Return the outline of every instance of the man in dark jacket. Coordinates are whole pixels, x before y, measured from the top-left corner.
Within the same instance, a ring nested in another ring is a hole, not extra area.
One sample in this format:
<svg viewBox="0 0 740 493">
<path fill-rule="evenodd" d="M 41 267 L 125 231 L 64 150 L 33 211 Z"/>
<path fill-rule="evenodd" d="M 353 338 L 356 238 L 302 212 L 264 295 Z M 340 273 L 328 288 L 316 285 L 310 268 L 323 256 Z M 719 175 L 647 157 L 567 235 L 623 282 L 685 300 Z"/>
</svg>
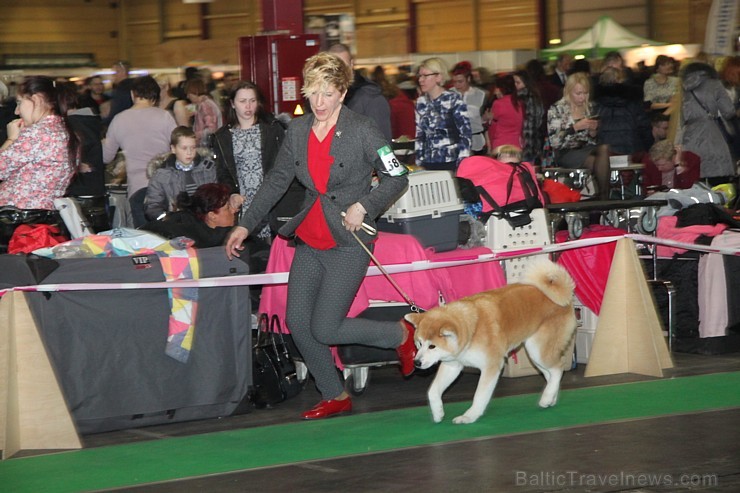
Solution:
<svg viewBox="0 0 740 493">
<path fill-rule="evenodd" d="M 113 77 L 113 87 L 110 99 L 110 109 L 108 114 L 103 120 L 103 125 L 107 127 L 116 115 L 132 106 L 133 102 L 131 95 L 133 79 L 129 78 L 129 71 L 130 67 L 128 62 L 120 61 L 113 65 L 114 74 Z"/>
<path fill-rule="evenodd" d="M 571 72 L 573 61 L 574 61 L 573 56 L 568 53 L 560 53 L 557 58 L 553 73 L 548 76 L 548 80 L 558 89 L 559 96 L 557 99 L 561 98 L 564 86 L 568 76 Z"/>
<path fill-rule="evenodd" d="M 104 84 L 101 76 L 95 75 L 85 79 L 85 91 L 78 99 L 78 108 L 91 108 L 95 114 L 100 115 L 101 113 L 100 106 L 111 98 L 104 93 Z"/>
<path fill-rule="evenodd" d="M 373 119 L 387 140 L 391 142 L 392 136 L 390 106 L 387 100 L 383 95 L 380 86 L 364 77 L 354 67 L 354 59 L 348 46 L 341 44 L 335 44 L 329 48 L 329 52 L 335 54 L 345 62 L 354 72 L 354 80 L 345 97 L 344 104 L 352 110 Z"/>
</svg>

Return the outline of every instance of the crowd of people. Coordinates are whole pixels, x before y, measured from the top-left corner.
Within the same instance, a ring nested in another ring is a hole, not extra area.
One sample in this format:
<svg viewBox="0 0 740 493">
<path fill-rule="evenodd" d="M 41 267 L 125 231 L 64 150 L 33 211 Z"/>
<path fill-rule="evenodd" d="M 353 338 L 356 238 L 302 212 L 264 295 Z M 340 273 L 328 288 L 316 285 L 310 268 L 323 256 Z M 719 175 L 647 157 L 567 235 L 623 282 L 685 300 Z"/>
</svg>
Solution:
<svg viewBox="0 0 740 493">
<path fill-rule="evenodd" d="M 728 57 L 721 61 L 719 73 L 701 54 L 695 59 L 679 61 L 664 55 L 657 56 L 653 65 L 640 64 L 636 69 L 628 68 L 619 52 L 611 52 L 593 64 L 584 59 L 576 60 L 567 53 L 561 54 L 550 67 L 538 60 L 530 60 L 520 70 L 492 75 L 485 69 L 463 61 L 450 68 L 440 58 L 430 58 L 419 63 L 414 76 L 401 70 L 395 77 L 386 76 L 382 66 L 373 69 L 372 78 L 381 88 L 391 106 L 392 138 L 414 140 L 416 164 L 426 169 L 456 169 L 462 159 L 471 155 L 491 155 L 501 145 L 513 145 L 522 149 L 522 160 L 540 166 L 588 170 L 593 177 L 598 199 L 612 198 L 610 156 L 627 155 L 628 162 L 645 165 L 643 186 L 649 193 L 676 183 L 690 187 L 699 179 L 711 186 L 736 180 L 740 145 L 740 98 L 740 57 Z M 672 180 L 672 173 L 658 174 L 651 153 L 652 146 L 667 138 L 674 146 L 673 167 L 695 180 Z M 409 104 L 415 104 L 415 115 L 410 112 Z"/>
<path fill-rule="evenodd" d="M 629 69 L 618 52 L 608 53 L 596 67 L 563 53 L 550 65 L 532 59 L 519 70 L 496 74 L 463 60 L 450 68 L 442 58 L 428 58 L 414 67 L 399 67 L 398 74 L 388 75 L 383 67 L 359 71 L 349 46 L 338 44 L 328 49 L 349 67 L 353 75 L 344 103 L 351 110 L 371 118 L 388 142 L 414 142 L 413 163 L 427 170 L 455 170 L 462 160 L 471 155 L 492 155 L 502 144 L 520 147 L 524 161 L 537 165 L 590 170 L 600 198 L 610 198 L 610 155 L 628 155 L 630 162 L 645 164 L 644 185 L 650 191 L 673 184 L 690 185 L 701 179 L 712 185 L 734 181 L 740 152 L 738 116 L 740 105 L 740 57 L 726 57 L 718 71 L 703 58 L 681 62 L 660 54 L 652 65 Z M 184 186 L 191 195 L 199 184 L 214 181 L 231 186 L 237 206 L 247 208 L 273 165 L 284 137 L 288 118 L 277 118 L 266 110 L 260 87 L 227 72 L 218 84 L 192 66 L 186 70 L 185 79 L 174 85 L 168 77 L 130 77 L 128 63 L 115 63 L 109 91 L 100 75 L 93 75 L 80 84 L 34 75 L 12 89 L 0 84 L 0 126 L 4 138 L 0 155 L 0 205 L 28 209 L 53 209 L 53 199 L 67 194 L 98 205 L 107 192 L 105 166 L 117 159 L 124 162 L 131 226 L 139 227 L 176 208 L 175 198 Z M 280 225 L 277 219 L 296 212 L 306 189 L 296 180 L 254 237 L 256 250 L 263 250 Z M 657 173 L 652 147 L 666 138 L 674 144 L 674 167 L 697 180 L 673 180 L 670 173 Z M 193 166 L 177 157 L 174 130 L 188 128 L 194 132 Z M 170 158 L 152 181 L 151 162 Z M 161 183 L 167 174 L 171 190 L 164 194 Z M 209 154 L 207 174 L 197 164 Z M 699 169 L 679 167 L 677 163 L 691 163 Z M 66 146 L 66 161 L 58 151 Z"/>
<path fill-rule="evenodd" d="M 369 73 L 357 68 L 349 46 L 337 45 L 306 60 L 302 91 L 310 112 L 288 121 L 269 112 L 260 86 L 227 73 L 217 87 L 195 69 L 179 84 L 151 76 L 129 77 L 127 63 L 115 64 L 112 90 L 106 92 L 100 76 L 89 77 L 80 88 L 71 82 L 40 76 L 27 77 L 8 99 L 7 87 L 0 85 L 0 112 L 5 138 L 0 149 L 0 206 L 26 211 L 54 211 L 54 199 L 70 194 L 82 201 L 105 197 L 106 165 L 123 156 L 131 226 L 146 229 L 166 237 L 190 236 L 198 247 L 224 245 L 228 258 L 244 256 L 253 272 L 263 271 L 272 238 L 278 234 L 295 238 L 296 251 L 288 289 L 287 325 L 322 395 L 322 402 L 302 415 L 306 419 L 318 419 L 349 411 L 352 405 L 335 370 L 329 346 L 354 343 L 396 349 L 404 376 L 413 372 L 413 328 L 405 324 L 346 318 L 346 313 L 366 273 L 375 238 L 367 231 L 407 184 L 406 167 L 400 166 L 392 151 L 394 143 L 414 141 L 413 164 L 422 169 L 455 171 L 469 155 L 500 157 L 500 149 L 514 149 L 515 156 L 535 165 L 589 170 L 595 179 L 599 198 L 610 198 L 610 155 L 624 155 L 645 165 L 644 184 L 652 189 L 691 186 L 700 179 L 711 185 L 736 181 L 740 108 L 740 57 L 727 58 L 719 73 L 707 61 L 693 60 L 682 63 L 660 55 L 651 70 L 631 71 L 618 53 L 609 53 L 594 72 L 585 60 L 574 61 L 567 53 L 558 57 L 549 75 L 544 64 L 532 59 L 521 70 L 489 76 L 488 71 L 463 60 L 450 68 L 443 59 L 431 57 L 391 78 L 381 66 Z M 7 243 L 13 229 L 2 227 L 0 246 Z"/>
</svg>

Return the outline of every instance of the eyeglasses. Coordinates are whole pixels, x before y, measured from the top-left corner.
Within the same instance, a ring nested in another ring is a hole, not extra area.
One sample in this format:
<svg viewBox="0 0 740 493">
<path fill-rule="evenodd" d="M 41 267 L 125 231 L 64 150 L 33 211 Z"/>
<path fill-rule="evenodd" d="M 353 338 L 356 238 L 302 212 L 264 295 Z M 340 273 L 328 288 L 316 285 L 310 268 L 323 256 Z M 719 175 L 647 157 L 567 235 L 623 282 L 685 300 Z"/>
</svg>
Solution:
<svg viewBox="0 0 740 493">
<path fill-rule="evenodd" d="M 429 77 L 437 75 L 439 75 L 439 73 L 437 72 L 431 72 L 433 73 L 423 74 L 417 74 L 417 78 L 419 79 L 423 79 Z"/>
</svg>

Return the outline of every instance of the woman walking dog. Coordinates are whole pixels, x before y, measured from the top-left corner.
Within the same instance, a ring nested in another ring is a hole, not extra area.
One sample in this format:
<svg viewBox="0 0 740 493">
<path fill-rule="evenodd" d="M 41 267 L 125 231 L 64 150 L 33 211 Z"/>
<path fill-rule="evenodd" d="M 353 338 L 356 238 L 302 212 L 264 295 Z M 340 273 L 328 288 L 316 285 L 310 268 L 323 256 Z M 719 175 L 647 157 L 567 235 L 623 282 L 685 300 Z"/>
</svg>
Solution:
<svg viewBox="0 0 740 493">
<path fill-rule="evenodd" d="M 336 55 L 321 52 L 307 60 L 303 70 L 303 94 L 309 101 L 313 113 L 291 121 L 275 163 L 240 222 L 227 239 L 226 250 L 228 257 L 239 256 L 243 242 L 281 197 L 295 177 L 307 188 L 302 210 L 280 229 L 280 235 L 295 236 L 296 250 L 289 277 L 286 321 L 295 342 L 322 396 L 322 401 L 301 416 L 305 419 L 319 419 L 351 411 L 352 405 L 334 365 L 330 345 L 357 344 L 397 349 L 402 373 L 409 376 L 413 371 L 415 350 L 412 329 L 402 322 L 384 322 L 347 318 L 347 312 L 368 269 L 369 259 L 353 234 L 372 250 L 374 238 L 363 229 L 363 222 L 373 227 L 374 221 L 401 193 L 407 185 L 406 169 L 397 163 L 388 143 L 373 121 L 350 110 L 342 104 L 352 78 L 350 68 Z M 375 170 L 380 184 L 371 191 L 371 181 Z"/>
</svg>

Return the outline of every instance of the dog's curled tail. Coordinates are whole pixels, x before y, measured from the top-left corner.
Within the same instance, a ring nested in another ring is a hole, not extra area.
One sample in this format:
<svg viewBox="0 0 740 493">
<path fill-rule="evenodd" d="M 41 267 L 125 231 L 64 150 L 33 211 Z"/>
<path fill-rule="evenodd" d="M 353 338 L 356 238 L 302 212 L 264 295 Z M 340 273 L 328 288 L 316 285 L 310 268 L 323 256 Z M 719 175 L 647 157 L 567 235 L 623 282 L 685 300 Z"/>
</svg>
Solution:
<svg viewBox="0 0 740 493">
<path fill-rule="evenodd" d="M 560 306 L 566 306 L 572 302 L 575 283 L 567 271 L 561 266 L 545 258 L 541 258 L 533 261 L 523 274 L 521 283 L 532 285 L 539 288 L 551 301 Z"/>
</svg>

